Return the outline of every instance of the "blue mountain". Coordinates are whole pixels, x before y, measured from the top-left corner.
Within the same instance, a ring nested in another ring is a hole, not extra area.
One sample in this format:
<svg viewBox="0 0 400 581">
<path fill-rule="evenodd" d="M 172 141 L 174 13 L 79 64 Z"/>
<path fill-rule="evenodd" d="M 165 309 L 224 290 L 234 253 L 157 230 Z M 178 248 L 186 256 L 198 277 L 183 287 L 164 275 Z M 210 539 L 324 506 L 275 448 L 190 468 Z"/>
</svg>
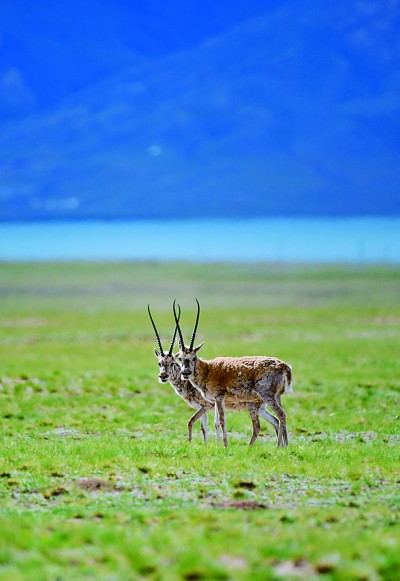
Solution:
<svg viewBox="0 0 400 581">
<path fill-rule="evenodd" d="M 42 4 L 30 1 L 24 4 L 24 19 L 15 7 L 7 13 L 10 33 L 3 33 L 2 80 L 0 87 L 0 219 L 114 218 L 129 217 L 234 217 L 268 215 L 399 215 L 400 44 L 397 38 L 399 15 L 395 3 L 367 1 L 314 2 L 310 0 L 291 0 L 261 4 L 253 1 L 244 12 L 242 3 L 222 1 L 217 12 L 210 3 L 188 2 L 183 13 L 156 2 L 137 15 L 126 3 L 90 3 L 93 20 L 79 17 L 80 4 L 69 2 L 70 20 L 48 13 L 45 2 L 35 18 L 46 15 L 45 35 L 33 25 L 25 6 Z"/>
</svg>

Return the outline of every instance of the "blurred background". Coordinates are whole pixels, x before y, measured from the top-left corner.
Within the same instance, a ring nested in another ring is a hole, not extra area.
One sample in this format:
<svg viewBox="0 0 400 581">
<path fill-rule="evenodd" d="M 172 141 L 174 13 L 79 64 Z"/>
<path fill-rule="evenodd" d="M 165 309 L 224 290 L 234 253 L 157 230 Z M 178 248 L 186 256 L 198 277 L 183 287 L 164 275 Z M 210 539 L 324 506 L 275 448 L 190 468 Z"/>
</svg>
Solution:
<svg viewBox="0 0 400 581">
<path fill-rule="evenodd" d="M 301 260 L 400 261 L 400 97 L 400 10 L 398 0 L 291 0 L 149 1 L 140 3 L 117 0 L 76 0 L 48 2 L 41 0 L 1 0 L 0 11 L 0 259 L 75 258 L 189 259 L 194 260 Z"/>
</svg>

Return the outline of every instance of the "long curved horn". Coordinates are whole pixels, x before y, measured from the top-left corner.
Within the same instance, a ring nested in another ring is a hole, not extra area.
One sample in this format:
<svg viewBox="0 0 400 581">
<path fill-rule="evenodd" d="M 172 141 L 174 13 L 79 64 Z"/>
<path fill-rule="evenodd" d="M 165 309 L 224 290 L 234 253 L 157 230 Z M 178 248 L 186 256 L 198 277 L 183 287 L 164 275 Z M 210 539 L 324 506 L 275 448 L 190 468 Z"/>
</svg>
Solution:
<svg viewBox="0 0 400 581">
<path fill-rule="evenodd" d="M 176 324 L 176 327 L 178 331 L 179 339 L 179 345 L 182 350 L 184 349 L 184 342 L 181 330 L 179 324 L 179 317 L 177 317 L 175 308 L 176 298 L 173 303 L 173 308 L 174 316 Z"/>
<path fill-rule="evenodd" d="M 189 351 L 192 351 L 193 349 L 194 342 L 198 324 L 200 313 L 200 306 L 199 302 L 196 297 L 197 307 L 197 315 L 195 325 L 193 331 L 189 348 Z"/>
<path fill-rule="evenodd" d="M 155 332 L 158 345 L 162 356 L 164 356 L 164 352 L 162 347 L 161 340 L 160 338 L 156 327 L 150 311 L 150 307 L 148 303 L 148 311 L 151 322 Z"/>
<path fill-rule="evenodd" d="M 170 346 L 168 354 L 172 356 L 172 352 L 176 337 L 178 327 L 176 325 L 175 329 Z M 181 310 L 180 305 L 178 304 L 179 313 L 178 314 L 178 322 L 180 318 Z"/>
</svg>

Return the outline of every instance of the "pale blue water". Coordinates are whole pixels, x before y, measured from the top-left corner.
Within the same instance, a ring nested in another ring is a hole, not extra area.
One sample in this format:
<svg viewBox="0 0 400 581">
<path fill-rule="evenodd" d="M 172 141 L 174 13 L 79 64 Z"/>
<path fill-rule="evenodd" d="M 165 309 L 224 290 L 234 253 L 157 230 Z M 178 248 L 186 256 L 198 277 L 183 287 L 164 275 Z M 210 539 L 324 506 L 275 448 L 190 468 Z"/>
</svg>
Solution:
<svg viewBox="0 0 400 581">
<path fill-rule="evenodd" d="M 379 262 L 400 263 L 400 218 L 357 218 L 353 219 L 262 219 L 240 220 L 164 221 L 149 220 L 137 221 L 105 222 L 99 221 L 39 223 L 0 223 L 0 260 L 172 260 L 221 261 L 346 262 Z"/>
</svg>

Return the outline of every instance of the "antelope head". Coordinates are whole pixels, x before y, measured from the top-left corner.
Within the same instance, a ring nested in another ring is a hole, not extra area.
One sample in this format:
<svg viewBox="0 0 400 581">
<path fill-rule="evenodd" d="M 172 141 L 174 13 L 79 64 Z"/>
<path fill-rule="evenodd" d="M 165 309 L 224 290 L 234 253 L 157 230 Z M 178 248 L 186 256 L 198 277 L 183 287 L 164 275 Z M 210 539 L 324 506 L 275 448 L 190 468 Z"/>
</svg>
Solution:
<svg viewBox="0 0 400 581">
<path fill-rule="evenodd" d="M 199 301 L 195 298 L 197 305 L 197 315 L 189 346 L 185 346 L 179 322 L 180 310 L 177 316 L 174 300 L 173 309 L 176 326 L 177 331 L 178 329 L 179 347 L 179 352 L 177 355 L 177 359 L 179 360 L 181 368 L 181 377 L 185 380 L 189 380 L 193 376 L 198 358 L 198 353 L 204 343 L 199 344 L 196 348 L 194 344 L 199 319 L 200 313 L 200 306 Z"/>
<path fill-rule="evenodd" d="M 154 352 L 157 359 L 158 360 L 159 370 L 158 378 L 160 383 L 165 383 L 174 378 L 178 375 L 177 371 L 179 366 L 172 352 L 176 337 L 177 329 L 176 325 L 169 349 L 167 353 L 164 352 L 159 334 L 150 311 L 150 307 L 148 304 L 148 311 L 151 322 L 154 329 L 159 350 L 154 347 Z M 180 308 L 178 304 L 179 312 L 177 318 L 178 322 L 180 315 Z"/>
</svg>

